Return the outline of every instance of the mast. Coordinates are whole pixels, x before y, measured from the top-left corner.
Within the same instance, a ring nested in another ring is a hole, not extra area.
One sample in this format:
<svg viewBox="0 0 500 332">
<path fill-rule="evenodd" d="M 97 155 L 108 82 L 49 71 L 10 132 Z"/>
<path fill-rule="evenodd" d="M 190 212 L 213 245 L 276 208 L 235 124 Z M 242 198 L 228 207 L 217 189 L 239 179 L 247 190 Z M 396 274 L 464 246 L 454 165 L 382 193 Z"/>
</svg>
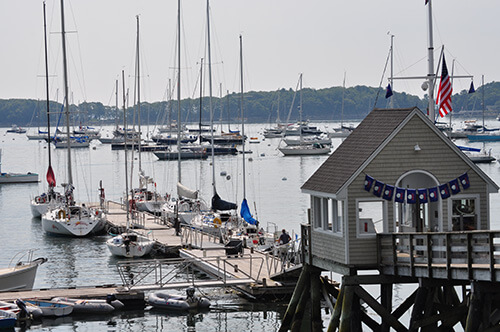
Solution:
<svg viewBox="0 0 500 332">
<path fill-rule="evenodd" d="M 203 80 L 202 81 L 203 73 L 203 58 L 201 58 L 200 63 L 200 88 L 199 115 L 199 143 L 201 146 L 202 140 L 201 134 L 202 132 L 202 97 L 203 90 L 202 92 Z"/>
<path fill-rule="evenodd" d="M 66 127 L 67 133 L 67 158 L 68 186 L 71 186 L 73 183 L 71 163 L 71 149 L 70 138 L 69 115 L 69 93 L 68 80 L 67 61 L 66 48 L 65 31 L 64 8 L 64 0 L 61 0 L 61 24 L 62 42 L 63 62 L 64 80 L 65 102 Z"/>
<path fill-rule="evenodd" d="M 246 185 L 245 176 L 246 172 L 245 167 L 245 143 L 244 118 L 243 95 L 244 90 L 243 85 L 243 66 L 242 43 L 242 37 L 241 35 L 239 36 L 240 42 L 240 74 L 241 84 L 240 89 L 241 87 L 240 100 L 241 113 L 242 125 L 241 137 L 242 141 L 242 150 L 243 160 L 242 164 L 243 180 L 243 199 L 246 199 Z"/>
<path fill-rule="evenodd" d="M 300 133 L 299 131 L 300 137 L 300 141 L 302 145 L 303 138 L 302 131 L 302 74 L 301 72 L 299 79 L 300 88 L 299 97 L 299 127 Z"/>
<path fill-rule="evenodd" d="M 127 231 L 129 227 L 129 212 L 130 208 L 129 204 L 130 204 L 128 197 L 129 184 L 128 183 L 128 171 L 127 148 L 127 132 L 126 109 L 126 104 L 125 83 L 125 79 L 124 70 L 122 70 L 122 79 L 123 101 L 123 110 L 124 132 L 125 132 L 124 139 L 124 143 L 125 147 L 124 152 L 125 174 L 125 187 L 126 196 L 125 194 L 126 200 L 126 213 Z M 116 82 L 117 88 L 118 92 L 118 79 Z"/>
<path fill-rule="evenodd" d="M 43 8 L 44 30 L 44 35 L 45 67 L 46 89 L 46 106 L 47 112 L 46 110 L 47 118 L 47 135 L 49 148 L 48 149 L 48 162 L 49 166 L 48 168 L 47 175 L 51 174 L 53 178 L 53 171 L 51 165 L 51 157 L 50 144 L 51 140 L 50 129 L 50 113 L 49 88 L 48 57 L 47 36 L 46 13 L 46 3 L 44 0 L 43 4 Z M 49 182 L 49 187 L 52 187 L 53 182 Z"/>
<path fill-rule="evenodd" d="M 180 147 L 181 141 L 180 135 L 181 121 L 181 62 L 181 39 L 180 41 L 181 33 L 180 34 L 181 27 L 180 4 L 180 0 L 178 0 L 178 47 L 177 51 L 178 63 L 177 88 L 177 101 L 178 107 L 177 130 L 177 139 L 178 161 L 178 182 L 181 183 L 181 151 Z"/>
<path fill-rule="evenodd" d="M 140 96 L 140 62 L 139 39 L 139 15 L 136 15 L 137 30 L 136 51 L 136 65 L 137 87 L 137 98 L 138 120 L 139 139 L 138 146 L 138 159 L 139 173 L 141 174 L 142 170 L 141 153 L 141 140 L 142 142 L 141 133 L 141 110 L 140 105 L 141 107 Z M 124 149 L 127 149 L 126 144 Z"/>
<path fill-rule="evenodd" d="M 428 110 L 428 116 L 434 124 L 436 118 L 435 115 L 434 87 L 435 80 L 434 65 L 434 58 L 433 51 L 434 53 L 433 40 L 433 36 L 432 13 L 432 0 L 428 0 L 427 7 L 428 5 L 428 76 Z"/>
<path fill-rule="evenodd" d="M 484 97 L 485 93 L 484 80 L 484 73 L 482 76 L 482 123 L 483 131 L 485 131 L 485 125 L 484 121 L 485 111 L 485 104 Z"/>
<path fill-rule="evenodd" d="M 390 34 L 391 38 L 390 55 L 390 67 L 391 72 L 390 83 L 392 91 L 394 91 L 393 76 L 394 71 L 393 70 L 393 49 L 394 51 L 393 45 L 394 35 Z M 394 97 L 390 99 L 390 107 L 393 108 L 394 108 Z M 344 89 L 345 87 L 345 75 L 344 77 Z"/>
<path fill-rule="evenodd" d="M 346 72 L 344 72 L 343 85 L 342 95 L 341 112 L 341 124 L 340 128 L 341 132 L 343 131 L 343 127 L 344 111 L 345 92 L 345 86 Z"/>
<path fill-rule="evenodd" d="M 210 115 L 211 137 L 211 143 L 212 147 L 211 151 L 212 169 L 212 183 L 214 196 L 216 193 L 215 175 L 214 152 L 214 140 L 213 119 L 212 96 L 212 83 L 211 58 L 210 35 L 210 29 L 209 0 L 207 0 L 207 9 L 206 7 L 207 15 L 207 35 L 208 57 L 208 63 L 209 85 L 209 105 Z"/>
</svg>

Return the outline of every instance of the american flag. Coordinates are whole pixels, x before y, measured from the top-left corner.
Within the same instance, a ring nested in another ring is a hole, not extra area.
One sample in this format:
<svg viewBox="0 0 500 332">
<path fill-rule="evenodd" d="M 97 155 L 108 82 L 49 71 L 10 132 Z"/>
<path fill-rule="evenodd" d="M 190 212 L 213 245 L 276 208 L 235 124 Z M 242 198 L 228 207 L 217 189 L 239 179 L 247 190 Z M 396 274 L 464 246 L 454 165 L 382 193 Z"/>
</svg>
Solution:
<svg viewBox="0 0 500 332">
<path fill-rule="evenodd" d="M 445 60 L 443 53 L 443 61 L 441 79 L 437 96 L 436 102 L 439 106 L 439 113 L 442 118 L 447 114 L 452 111 L 451 97 L 452 93 L 452 87 Z"/>
</svg>

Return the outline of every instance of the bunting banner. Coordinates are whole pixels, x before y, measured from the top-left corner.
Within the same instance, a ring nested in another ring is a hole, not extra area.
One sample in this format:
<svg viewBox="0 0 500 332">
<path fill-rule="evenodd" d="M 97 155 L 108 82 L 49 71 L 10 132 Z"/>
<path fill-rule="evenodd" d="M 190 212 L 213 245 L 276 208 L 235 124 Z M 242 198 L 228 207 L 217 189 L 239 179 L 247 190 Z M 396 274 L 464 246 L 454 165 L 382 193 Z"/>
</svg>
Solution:
<svg viewBox="0 0 500 332">
<path fill-rule="evenodd" d="M 402 188 L 387 184 L 372 177 L 366 174 L 365 173 L 364 189 L 369 192 L 371 191 L 374 196 L 380 197 L 385 200 L 392 201 L 394 196 L 394 202 L 399 203 L 418 204 L 425 204 L 429 202 L 437 202 L 440 198 L 444 200 L 448 198 L 452 195 L 456 195 L 460 193 L 462 189 L 465 190 L 470 187 L 470 183 L 467 171 L 466 172 L 456 178 L 446 183 L 434 187 L 417 189 L 413 188 Z"/>
<path fill-rule="evenodd" d="M 410 204 L 415 204 L 417 202 L 417 198 L 416 191 L 415 189 L 407 189 L 406 191 L 406 195 L 407 203 Z"/>
<path fill-rule="evenodd" d="M 388 185 L 386 183 L 382 198 L 386 200 L 392 200 L 393 195 L 394 191 L 394 186 Z"/>
<path fill-rule="evenodd" d="M 373 194 L 378 197 L 381 197 L 384 185 L 385 184 L 379 181 L 375 181 L 374 187 L 373 190 Z"/>
<path fill-rule="evenodd" d="M 450 197 L 450 191 L 447 183 L 446 183 L 439 186 L 439 191 L 442 199 L 448 199 L 446 198 Z"/>
<path fill-rule="evenodd" d="M 454 179 L 454 180 L 449 181 L 449 186 L 451 190 L 451 193 L 454 195 L 458 194 L 460 191 L 459 183 L 458 179 Z"/>
<path fill-rule="evenodd" d="M 429 198 L 430 202 L 435 202 L 439 200 L 438 192 L 438 188 L 436 187 L 431 187 L 433 188 L 428 188 Z"/>
<path fill-rule="evenodd" d="M 469 178 L 467 172 L 466 172 L 460 176 L 459 177 L 460 182 L 464 190 L 469 188 L 470 186 Z"/>
<path fill-rule="evenodd" d="M 364 189 L 369 192 L 370 191 L 374 181 L 374 179 L 368 175 L 365 176 Z"/>
<path fill-rule="evenodd" d="M 402 203 L 404 203 L 405 199 L 405 189 L 403 188 L 396 188 L 395 202 Z"/>
<path fill-rule="evenodd" d="M 428 202 L 428 198 L 427 189 L 423 188 L 424 189 L 418 189 L 418 197 L 419 203 L 426 203 Z"/>
</svg>

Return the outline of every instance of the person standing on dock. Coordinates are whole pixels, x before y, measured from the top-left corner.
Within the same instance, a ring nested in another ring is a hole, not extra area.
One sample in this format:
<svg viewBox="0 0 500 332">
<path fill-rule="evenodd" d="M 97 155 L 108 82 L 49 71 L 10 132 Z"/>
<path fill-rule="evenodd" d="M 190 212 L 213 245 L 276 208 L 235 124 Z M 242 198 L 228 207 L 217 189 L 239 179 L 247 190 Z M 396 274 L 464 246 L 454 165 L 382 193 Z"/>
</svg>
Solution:
<svg viewBox="0 0 500 332">
<path fill-rule="evenodd" d="M 282 245 L 289 243 L 291 239 L 290 235 L 287 233 L 285 229 L 284 230 L 283 228 L 282 233 L 279 238 L 279 244 Z"/>
</svg>

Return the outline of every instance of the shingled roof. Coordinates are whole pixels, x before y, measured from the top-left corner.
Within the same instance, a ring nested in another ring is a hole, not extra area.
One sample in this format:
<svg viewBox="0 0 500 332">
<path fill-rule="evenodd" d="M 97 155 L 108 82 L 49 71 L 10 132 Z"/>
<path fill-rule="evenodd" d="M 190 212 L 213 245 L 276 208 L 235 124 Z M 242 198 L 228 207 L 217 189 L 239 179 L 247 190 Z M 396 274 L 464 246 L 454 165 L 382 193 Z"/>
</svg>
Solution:
<svg viewBox="0 0 500 332">
<path fill-rule="evenodd" d="M 301 188 L 303 190 L 335 194 L 340 190 L 343 186 L 357 171 L 377 149 L 414 110 L 421 112 L 416 108 L 408 108 L 406 109 L 376 109 L 371 112 L 319 168 L 305 183 Z"/>
</svg>

